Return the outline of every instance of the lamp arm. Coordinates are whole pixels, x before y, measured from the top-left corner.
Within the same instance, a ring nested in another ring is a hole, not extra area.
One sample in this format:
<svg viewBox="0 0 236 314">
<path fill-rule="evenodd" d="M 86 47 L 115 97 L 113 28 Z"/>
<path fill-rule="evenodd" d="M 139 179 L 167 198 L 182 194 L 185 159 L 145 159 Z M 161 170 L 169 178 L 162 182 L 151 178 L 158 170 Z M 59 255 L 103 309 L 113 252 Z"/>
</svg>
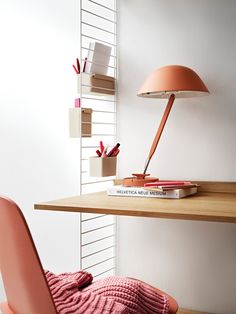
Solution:
<svg viewBox="0 0 236 314">
<path fill-rule="evenodd" d="M 152 144 L 148 157 L 146 161 L 143 174 L 145 174 L 147 170 L 148 166 L 153 155 L 154 154 L 160 139 L 164 128 L 169 115 L 171 109 L 175 99 L 175 95 L 173 94 L 171 94 L 169 98 L 168 102 L 158 129 Z"/>
</svg>

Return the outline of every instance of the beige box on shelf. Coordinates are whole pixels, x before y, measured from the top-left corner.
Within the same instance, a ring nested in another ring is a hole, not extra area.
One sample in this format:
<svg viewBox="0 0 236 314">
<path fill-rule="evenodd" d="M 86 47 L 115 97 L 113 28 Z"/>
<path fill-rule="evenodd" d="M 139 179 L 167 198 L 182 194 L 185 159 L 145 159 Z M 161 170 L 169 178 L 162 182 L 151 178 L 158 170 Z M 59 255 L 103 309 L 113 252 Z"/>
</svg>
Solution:
<svg viewBox="0 0 236 314">
<path fill-rule="evenodd" d="M 94 156 L 96 157 L 90 157 L 89 160 L 89 175 L 93 177 L 97 177 L 114 176 L 116 175 L 116 165 L 117 157 L 105 157 L 105 158 Z"/>
<path fill-rule="evenodd" d="M 110 95 L 114 95 L 115 93 L 115 81 L 114 77 L 110 77 L 110 76 L 98 74 L 92 74 L 82 73 L 77 76 L 77 88 L 79 95 L 81 92 L 84 94 L 93 94 Z M 81 78 L 82 80 L 82 91 L 81 90 Z"/>
<path fill-rule="evenodd" d="M 79 137 L 81 136 L 80 132 L 82 132 L 82 137 L 91 137 L 92 135 L 92 109 L 88 108 L 69 108 L 69 131 L 70 137 Z M 81 122 L 82 124 L 80 129 L 80 118 L 82 112 Z"/>
</svg>

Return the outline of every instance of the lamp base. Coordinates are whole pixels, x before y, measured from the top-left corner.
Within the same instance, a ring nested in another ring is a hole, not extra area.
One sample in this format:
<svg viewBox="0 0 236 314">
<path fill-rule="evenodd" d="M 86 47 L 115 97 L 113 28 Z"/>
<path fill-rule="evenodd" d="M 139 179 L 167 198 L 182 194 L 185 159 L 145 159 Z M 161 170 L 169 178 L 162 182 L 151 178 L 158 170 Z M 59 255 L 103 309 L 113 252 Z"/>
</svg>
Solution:
<svg viewBox="0 0 236 314">
<path fill-rule="evenodd" d="M 142 187 L 147 183 L 148 183 L 160 180 L 157 178 L 151 177 L 145 178 L 151 174 L 133 174 L 132 173 L 133 177 L 128 177 L 123 179 L 122 184 L 123 186 L 130 187 Z"/>
</svg>

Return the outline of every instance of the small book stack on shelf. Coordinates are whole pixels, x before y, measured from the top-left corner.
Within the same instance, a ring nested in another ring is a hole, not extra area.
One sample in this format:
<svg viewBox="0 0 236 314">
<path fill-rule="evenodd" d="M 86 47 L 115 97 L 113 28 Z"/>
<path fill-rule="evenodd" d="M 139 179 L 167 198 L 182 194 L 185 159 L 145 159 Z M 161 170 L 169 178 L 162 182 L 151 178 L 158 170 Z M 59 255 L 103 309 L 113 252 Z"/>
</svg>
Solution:
<svg viewBox="0 0 236 314">
<path fill-rule="evenodd" d="M 88 54 L 85 67 L 85 73 L 91 74 L 92 73 L 103 75 L 107 75 L 111 52 L 111 46 L 105 45 L 98 42 L 90 42 L 88 52 Z"/>
<path fill-rule="evenodd" d="M 159 180 L 155 182 L 146 183 L 144 187 L 126 187 L 119 185 L 112 186 L 107 189 L 107 195 L 114 196 L 126 196 L 139 197 L 160 198 L 168 198 L 177 199 L 186 197 L 197 193 L 197 188 L 200 186 L 196 184 L 189 181 L 163 181 Z"/>
</svg>

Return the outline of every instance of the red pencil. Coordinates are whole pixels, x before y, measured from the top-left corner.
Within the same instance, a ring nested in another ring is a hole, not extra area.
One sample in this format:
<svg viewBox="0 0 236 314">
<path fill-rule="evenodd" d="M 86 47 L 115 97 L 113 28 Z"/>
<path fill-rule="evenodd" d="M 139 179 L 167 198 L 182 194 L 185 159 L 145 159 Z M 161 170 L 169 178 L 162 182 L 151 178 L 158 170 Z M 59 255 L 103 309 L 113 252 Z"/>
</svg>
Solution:
<svg viewBox="0 0 236 314">
<path fill-rule="evenodd" d="M 100 141 L 99 145 L 100 143 L 100 148 L 101 154 L 102 154 L 104 150 L 104 146 L 102 141 Z"/>
<path fill-rule="evenodd" d="M 111 157 L 115 157 L 119 154 L 120 150 L 118 149 L 114 152 L 113 153 L 111 156 Z"/>
<path fill-rule="evenodd" d="M 120 145 L 118 142 L 111 150 L 107 155 L 109 157 L 111 157 L 113 155 Z"/>
<path fill-rule="evenodd" d="M 101 153 L 99 150 L 96 150 L 96 152 L 99 158 L 100 157 L 101 157 L 102 154 Z"/>
<path fill-rule="evenodd" d="M 79 75 L 80 72 L 80 63 L 78 58 L 76 59 L 77 63 L 77 69 Z"/>
<path fill-rule="evenodd" d="M 74 66 L 76 65 L 72 65 L 76 73 L 76 74 L 80 74 L 79 73 L 76 67 Z"/>
<path fill-rule="evenodd" d="M 85 72 L 87 60 L 87 57 L 86 57 L 84 62 L 83 71 L 84 72 Z"/>
</svg>

